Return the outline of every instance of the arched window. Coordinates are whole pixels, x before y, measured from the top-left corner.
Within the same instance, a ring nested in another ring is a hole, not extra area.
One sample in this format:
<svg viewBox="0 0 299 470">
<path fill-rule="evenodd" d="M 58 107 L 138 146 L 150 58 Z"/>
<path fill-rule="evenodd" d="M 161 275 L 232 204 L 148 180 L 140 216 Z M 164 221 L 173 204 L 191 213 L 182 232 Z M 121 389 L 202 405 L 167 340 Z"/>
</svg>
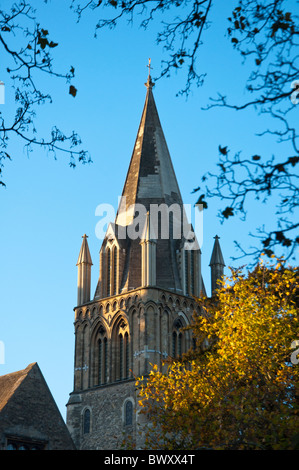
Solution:
<svg viewBox="0 0 299 470">
<path fill-rule="evenodd" d="M 113 269 L 112 276 L 113 294 L 114 296 L 117 292 L 117 247 L 115 246 L 113 250 Z"/>
<path fill-rule="evenodd" d="M 83 415 L 83 434 L 89 434 L 90 432 L 90 428 L 91 416 L 90 409 L 87 408 L 84 412 Z"/>
<path fill-rule="evenodd" d="M 189 293 L 189 251 L 185 250 L 184 253 L 184 265 L 185 271 L 184 275 L 185 279 L 185 294 L 188 295 Z"/>
<path fill-rule="evenodd" d="M 122 334 L 119 334 L 119 380 L 122 380 L 123 378 L 123 361 L 124 357 L 123 344 L 123 338 Z"/>
<path fill-rule="evenodd" d="M 182 333 L 180 332 L 178 336 L 178 351 L 177 351 L 179 358 L 182 354 Z"/>
<path fill-rule="evenodd" d="M 177 353 L 176 351 L 177 341 L 177 335 L 176 331 L 173 331 L 172 336 L 172 357 L 176 357 Z"/>
<path fill-rule="evenodd" d="M 107 297 L 109 297 L 111 293 L 111 279 L 110 281 L 111 273 L 111 251 L 109 247 L 107 250 L 106 258 L 107 262 L 107 268 L 106 272 L 107 272 L 106 282 L 107 288 L 107 292 L 106 290 Z"/>
<path fill-rule="evenodd" d="M 102 376 L 102 372 L 103 350 L 103 344 L 102 339 L 99 339 L 98 344 L 98 382 L 100 385 Z"/>
<path fill-rule="evenodd" d="M 173 357 L 177 357 L 182 355 L 184 351 L 184 332 L 180 330 L 183 328 L 183 324 L 181 320 L 178 318 L 174 323 L 173 327 L 172 338 L 172 355 Z"/>
<path fill-rule="evenodd" d="M 104 340 L 104 358 L 103 362 L 104 368 L 104 383 L 106 384 L 108 380 L 108 344 L 107 337 L 105 337 Z"/>
<path fill-rule="evenodd" d="M 124 422 L 126 426 L 132 426 L 133 422 L 133 405 L 131 400 L 127 400 L 125 404 L 125 413 Z"/>
<path fill-rule="evenodd" d="M 130 339 L 129 332 L 129 328 L 127 323 L 125 319 L 121 317 L 119 318 L 115 325 L 114 325 L 111 338 L 113 351 L 115 352 L 113 355 L 112 371 L 111 380 L 114 381 L 126 380 L 129 376 L 130 364 L 131 366 L 130 357 L 130 352 L 129 343 Z"/>
<path fill-rule="evenodd" d="M 191 250 L 190 255 L 190 288 L 189 290 L 191 295 L 194 295 L 195 293 L 195 255 L 194 250 Z"/>
<path fill-rule="evenodd" d="M 95 342 L 94 365 L 94 385 L 101 385 L 108 382 L 108 346 L 107 335 L 106 330 L 101 323 L 96 333 Z"/>
<path fill-rule="evenodd" d="M 128 334 L 126 331 L 124 338 L 124 344 L 125 362 L 125 366 L 124 373 L 125 371 L 124 377 L 125 379 L 129 377 L 129 347 Z"/>
</svg>

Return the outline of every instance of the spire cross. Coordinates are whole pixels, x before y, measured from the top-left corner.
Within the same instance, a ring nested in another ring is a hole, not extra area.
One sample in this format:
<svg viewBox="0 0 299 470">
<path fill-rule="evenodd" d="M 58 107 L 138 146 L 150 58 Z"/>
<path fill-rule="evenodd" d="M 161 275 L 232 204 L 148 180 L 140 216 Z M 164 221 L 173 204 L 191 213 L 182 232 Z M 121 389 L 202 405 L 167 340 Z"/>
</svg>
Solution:
<svg viewBox="0 0 299 470">
<path fill-rule="evenodd" d="M 149 58 L 149 64 L 147 66 L 149 70 L 149 78 L 151 74 L 151 68 L 152 70 L 151 63 L 151 58 Z"/>
<path fill-rule="evenodd" d="M 151 63 L 151 58 L 149 58 L 149 62 L 147 66 L 149 70 L 148 78 L 146 83 L 145 84 L 145 85 L 147 88 L 151 88 L 155 85 L 154 84 L 151 79 L 151 68 L 152 70 Z"/>
</svg>

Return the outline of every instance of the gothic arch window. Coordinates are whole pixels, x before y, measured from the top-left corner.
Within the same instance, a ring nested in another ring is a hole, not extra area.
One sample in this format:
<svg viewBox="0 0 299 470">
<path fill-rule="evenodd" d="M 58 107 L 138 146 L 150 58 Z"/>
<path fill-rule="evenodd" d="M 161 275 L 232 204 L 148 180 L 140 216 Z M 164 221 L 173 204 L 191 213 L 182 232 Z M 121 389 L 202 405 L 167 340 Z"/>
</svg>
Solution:
<svg viewBox="0 0 299 470">
<path fill-rule="evenodd" d="M 94 375 L 95 379 L 94 381 L 95 385 L 100 385 L 104 384 L 108 382 L 108 343 L 107 334 L 106 330 L 102 324 L 98 328 L 95 338 L 94 357 Z"/>
<path fill-rule="evenodd" d="M 185 294 L 188 295 L 196 295 L 196 254 L 195 250 L 185 250 L 184 253 L 184 272 L 185 290 Z"/>
<path fill-rule="evenodd" d="M 112 295 L 116 295 L 118 290 L 117 274 L 118 262 L 118 250 L 116 245 L 107 248 L 106 253 L 106 296 L 108 297 Z"/>
<path fill-rule="evenodd" d="M 89 434 L 91 430 L 91 413 L 89 408 L 86 408 L 83 412 L 83 421 L 82 426 L 83 434 Z"/>
<path fill-rule="evenodd" d="M 184 327 L 182 320 L 178 317 L 173 324 L 172 339 L 172 357 L 180 357 L 185 351 L 185 338 L 184 331 L 182 331 L 183 325 Z"/>
<path fill-rule="evenodd" d="M 185 294 L 188 295 L 189 291 L 189 256 L 189 251 L 185 250 L 184 253 L 184 270 L 185 288 Z"/>
<path fill-rule="evenodd" d="M 118 257 L 118 251 L 116 246 L 114 246 L 113 251 L 113 262 L 112 277 L 113 295 L 116 295 L 117 293 L 117 275 Z"/>
<path fill-rule="evenodd" d="M 191 250 L 190 253 L 190 294 L 193 295 L 195 294 L 195 254 L 194 250 Z"/>
<path fill-rule="evenodd" d="M 122 407 L 122 417 L 123 425 L 126 426 L 131 426 L 133 425 L 133 421 L 134 405 L 135 407 L 133 398 L 130 397 L 124 400 Z"/>
<path fill-rule="evenodd" d="M 123 336 L 121 332 L 119 335 L 119 342 L 118 346 L 119 354 L 119 368 L 118 375 L 119 380 L 122 380 L 123 378 L 123 362 L 124 357 L 123 344 Z"/>
<path fill-rule="evenodd" d="M 124 349 L 125 355 L 124 376 L 125 379 L 129 378 L 129 339 L 127 331 L 124 336 Z"/>
<path fill-rule="evenodd" d="M 129 332 L 129 328 L 126 322 L 121 316 L 114 327 L 112 337 L 112 341 L 114 345 L 114 351 L 115 351 L 113 363 L 113 380 L 119 381 L 121 380 L 125 380 L 129 378 L 130 362 Z"/>
<path fill-rule="evenodd" d="M 107 286 L 106 293 L 106 294 L 108 298 L 111 294 L 111 285 L 110 281 L 111 275 L 111 252 L 110 248 L 107 249 L 106 258 L 106 288 Z"/>
<path fill-rule="evenodd" d="M 132 426 L 133 422 L 133 404 L 131 400 L 127 400 L 125 404 L 125 425 L 128 426 Z"/>
</svg>

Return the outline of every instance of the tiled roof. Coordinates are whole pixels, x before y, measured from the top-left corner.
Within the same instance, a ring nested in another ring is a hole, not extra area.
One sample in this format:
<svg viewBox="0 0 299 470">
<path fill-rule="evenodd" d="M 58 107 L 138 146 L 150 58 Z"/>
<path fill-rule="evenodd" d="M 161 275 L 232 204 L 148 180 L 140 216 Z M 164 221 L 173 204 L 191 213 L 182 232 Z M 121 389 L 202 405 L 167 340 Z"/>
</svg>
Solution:
<svg viewBox="0 0 299 470">
<path fill-rule="evenodd" d="M 36 363 L 33 363 L 28 365 L 25 369 L 4 375 L 0 377 L 0 413 L 10 399 L 33 367 L 34 367 Z"/>
</svg>

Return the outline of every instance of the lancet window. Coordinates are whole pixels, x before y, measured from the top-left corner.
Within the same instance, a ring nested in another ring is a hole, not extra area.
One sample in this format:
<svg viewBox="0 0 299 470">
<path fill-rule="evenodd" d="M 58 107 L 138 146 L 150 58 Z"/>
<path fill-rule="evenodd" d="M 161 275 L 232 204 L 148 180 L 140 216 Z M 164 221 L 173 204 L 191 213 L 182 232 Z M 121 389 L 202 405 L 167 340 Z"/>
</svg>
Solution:
<svg viewBox="0 0 299 470">
<path fill-rule="evenodd" d="M 172 357 L 180 357 L 185 351 L 185 341 L 184 332 L 182 331 L 183 325 L 182 321 L 178 318 L 174 323 L 173 327 L 172 338 Z"/>
<path fill-rule="evenodd" d="M 108 247 L 106 251 L 106 296 L 108 297 L 112 295 L 116 295 L 118 286 L 117 285 L 117 277 L 118 255 L 118 251 L 116 246 L 112 247 Z"/>
<path fill-rule="evenodd" d="M 98 386 L 108 382 L 108 343 L 107 334 L 105 328 L 101 324 L 97 332 L 95 346 L 95 359 L 94 363 L 95 369 L 95 382 Z"/>
</svg>

